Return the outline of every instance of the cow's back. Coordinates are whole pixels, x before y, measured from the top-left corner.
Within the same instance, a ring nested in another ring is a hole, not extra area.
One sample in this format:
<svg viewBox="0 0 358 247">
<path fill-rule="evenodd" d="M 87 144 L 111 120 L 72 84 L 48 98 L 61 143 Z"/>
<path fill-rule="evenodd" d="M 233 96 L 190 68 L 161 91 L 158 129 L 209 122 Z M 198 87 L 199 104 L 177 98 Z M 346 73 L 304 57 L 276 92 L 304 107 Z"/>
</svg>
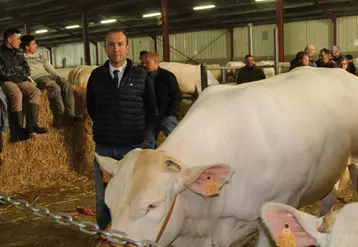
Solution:
<svg viewBox="0 0 358 247">
<path fill-rule="evenodd" d="M 230 164 L 235 172 L 230 185 L 223 188 L 224 197 L 229 198 L 235 208 L 246 217 L 253 217 L 259 213 L 259 207 L 252 206 L 265 200 L 275 199 L 285 203 L 298 203 L 299 197 L 292 194 L 303 195 L 302 204 L 308 203 L 312 200 L 319 200 L 339 178 L 345 167 L 343 163 L 350 151 L 357 149 L 358 131 L 358 100 L 355 96 L 358 92 L 358 79 L 346 72 L 338 69 L 301 68 L 263 81 L 249 83 L 243 87 L 226 85 L 223 89 L 201 95 L 178 126 L 159 148 L 176 157 L 180 157 L 181 161 L 188 166 L 215 164 Z"/>
</svg>

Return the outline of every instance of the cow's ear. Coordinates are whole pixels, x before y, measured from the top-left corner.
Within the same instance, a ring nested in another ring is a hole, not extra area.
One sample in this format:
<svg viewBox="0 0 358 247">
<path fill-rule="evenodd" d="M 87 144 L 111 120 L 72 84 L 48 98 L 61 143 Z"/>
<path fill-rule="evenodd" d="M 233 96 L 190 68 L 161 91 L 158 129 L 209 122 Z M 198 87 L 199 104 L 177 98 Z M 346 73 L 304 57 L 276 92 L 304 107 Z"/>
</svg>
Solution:
<svg viewBox="0 0 358 247">
<path fill-rule="evenodd" d="M 120 167 L 119 165 L 119 161 L 110 157 L 102 156 L 98 155 L 100 154 L 95 153 L 95 159 L 96 161 L 99 165 L 102 171 L 106 172 L 112 176 L 113 176 L 116 174 Z"/>
<path fill-rule="evenodd" d="M 185 188 L 189 189 L 194 192 L 206 196 L 210 196 L 219 194 L 219 190 L 225 182 L 229 180 L 232 173 L 230 165 L 219 164 L 214 165 L 192 167 L 184 169 L 182 173 Z"/>
<path fill-rule="evenodd" d="M 262 220 L 269 231 L 274 241 L 276 242 L 278 237 L 281 232 L 285 232 L 289 231 L 296 237 L 296 246 L 307 246 L 318 245 L 317 241 L 320 234 L 317 229 L 317 224 L 322 220 L 315 217 L 304 212 L 298 210 L 290 206 L 278 203 L 271 202 L 267 202 L 262 206 L 261 211 L 261 216 Z"/>
</svg>

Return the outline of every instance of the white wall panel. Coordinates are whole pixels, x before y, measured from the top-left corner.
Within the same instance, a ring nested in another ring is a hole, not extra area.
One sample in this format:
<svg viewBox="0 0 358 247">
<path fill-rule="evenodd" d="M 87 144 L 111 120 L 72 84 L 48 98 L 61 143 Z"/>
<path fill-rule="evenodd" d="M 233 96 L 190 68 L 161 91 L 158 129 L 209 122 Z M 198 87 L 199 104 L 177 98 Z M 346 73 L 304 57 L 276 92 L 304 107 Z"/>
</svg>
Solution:
<svg viewBox="0 0 358 247">
<path fill-rule="evenodd" d="M 211 31 L 204 31 L 183 33 L 177 34 L 173 34 L 169 35 L 169 40 L 170 46 L 174 47 L 175 49 L 170 48 L 170 57 L 171 61 L 186 61 L 192 58 L 195 60 L 220 59 L 225 59 L 228 57 L 229 47 L 228 43 L 229 33 L 225 30 L 213 30 Z M 158 36 L 157 47 L 158 52 L 162 60 L 163 57 L 162 36 Z"/>
<path fill-rule="evenodd" d="M 40 53 L 41 54 L 49 60 L 47 61 L 50 61 L 51 63 L 50 56 L 50 51 L 45 47 L 43 47 L 39 46 L 37 50 L 39 54 Z"/>
<path fill-rule="evenodd" d="M 238 28 L 234 28 L 234 56 L 235 58 L 240 57 L 245 57 L 245 55 L 249 53 L 249 40 L 248 27 L 242 27 Z"/>
<path fill-rule="evenodd" d="M 333 24 L 331 20 L 329 19 L 325 19 L 321 20 L 318 20 L 306 21 L 307 28 L 307 32 L 306 43 L 311 43 L 315 45 L 316 49 L 316 53 L 318 54 L 319 50 L 323 48 L 331 49 L 333 45 Z M 292 40 L 295 37 L 291 37 Z"/>
<path fill-rule="evenodd" d="M 274 34 L 273 36 L 274 25 L 262 25 L 258 26 L 254 26 L 253 31 L 254 40 L 253 41 L 253 55 L 256 56 L 273 56 L 274 54 Z"/>
<path fill-rule="evenodd" d="M 349 17 L 341 17 L 337 19 L 337 30 L 338 28 L 337 37 L 337 44 L 339 45 L 342 52 L 357 52 L 358 50 L 358 16 L 353 16 Z"/>
<path fill-rule="evenodd" d="M 57 46 L 54 48 L 55 54 L 55 66 L 60 68 L 63 67 L 63 58 L 66 58 L 66 67 L 72 67 L 81 65 L 85 64 L 84 57 L 84 47 L 83 43 L 72 43 L 70 44 L 66 44 Z M 90 53 L 91 65 L 95 65 L 96 63 L 96 47 L 91 42 L 90 45 Z"/>
<path fill-rule="evenodd" d="M 303 50 L 307 44 L 307 25 L 305 21 L 301 21 L 303 22 L 296 22 L 288 23 L 284 24 L 284 51 L 286 55 L 294 55 L 298 52 Z"/>
</svg>

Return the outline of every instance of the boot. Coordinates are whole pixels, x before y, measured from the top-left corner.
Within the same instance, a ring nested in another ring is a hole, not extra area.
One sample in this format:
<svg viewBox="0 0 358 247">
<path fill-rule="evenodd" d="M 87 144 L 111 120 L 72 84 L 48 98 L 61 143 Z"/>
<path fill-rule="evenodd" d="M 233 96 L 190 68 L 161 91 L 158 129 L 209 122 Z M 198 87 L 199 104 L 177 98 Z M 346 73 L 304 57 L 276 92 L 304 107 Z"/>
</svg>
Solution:
<svg viewBox="0 0 358 247">
<path fill-rule="evenodd" d="M 28 108 L 26 116 L 26 129 L 30 135 L 34 133 L 41 134 L 47 133 L 48 132 L 47 128 L 43 128 L 38 126 L 38 121 L 39 105 L 37 104 L 30 104 L 32 103 L 28 104 Z"/>
<path fill-rule="evenodd" d="M 66 118 L 66 126 L 70 126 L 83 120 L 83 117 L 81 116 L 71 115 L 67 115 Z"/>
<path fill-rule="evenodd" d="M 10 119 L 10 142 L 14 143 L 15 142 L 20 141 L 24 141 L 30 138 L 29 134 L 28 133 L 23 127 L 23 115 L 22 111 L 18 112 L 11 112 Z"/>
<path fill-rule="evenodd" d="M 55 114 L 53 117 L 53 127 L 59 129 L 65 127 L 64 119 L 64 115 L 60 114 Z"/>
</svg>

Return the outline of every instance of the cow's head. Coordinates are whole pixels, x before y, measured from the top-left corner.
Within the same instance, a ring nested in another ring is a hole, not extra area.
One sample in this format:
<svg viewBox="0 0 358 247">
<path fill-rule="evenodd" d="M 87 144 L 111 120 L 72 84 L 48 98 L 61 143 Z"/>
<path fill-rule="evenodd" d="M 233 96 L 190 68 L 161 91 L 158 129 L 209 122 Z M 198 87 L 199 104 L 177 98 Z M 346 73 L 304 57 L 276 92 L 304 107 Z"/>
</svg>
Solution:
<svg viewBox="0 0 358 247">
<path fill-rule="evenodd" d="M 274 241 L 276 241 L 279 234 L 283 231 L 285 224 L 288 224 L 290 230 L 293 235 L 295 235 L 297 247 L 315 246 L 322 247 L 357 246 L 358 240 L 358 203 L 352 203 L 345 205 L 342 209 L 334 211 L 320 218 L 305 213 L 287 205 L 272 202 L 268 202 L 263 205 L 261 212 L 261 216 L 263 221 L 267 227 Z"/>
<path fill-rule="evenodd" d="M 105 201 L 110 211 L 112 219 L 112 230 L 116 230 L 126 232 L 130 238 L 139 241 L 145 239 L 155 241 L 174 199 L 178 193 L 186 189 L 205 196 L 205 186 L 207 181 L 207 177 L 211 177 L 220 188 L 229 178 L 231 174 L 231 168 L 227 165 L 215 164 L 203 166 L 186 166 L 174 158 L 168 156 L 163 152 L 155 150 L 150 150 L 134 149 L 125 156 L 122 160 L 118 161 L 107 157 L 95 156 L 102 170 L 109 173 L 112 177 L 107 187 L 105 195 Z M 183 208 L 179 197 L 178 196 L 168 224 L 159 242 L 164 245 L 168 244 L 175 239 L 179 232 L 184 219 Z"/>
</svg>

